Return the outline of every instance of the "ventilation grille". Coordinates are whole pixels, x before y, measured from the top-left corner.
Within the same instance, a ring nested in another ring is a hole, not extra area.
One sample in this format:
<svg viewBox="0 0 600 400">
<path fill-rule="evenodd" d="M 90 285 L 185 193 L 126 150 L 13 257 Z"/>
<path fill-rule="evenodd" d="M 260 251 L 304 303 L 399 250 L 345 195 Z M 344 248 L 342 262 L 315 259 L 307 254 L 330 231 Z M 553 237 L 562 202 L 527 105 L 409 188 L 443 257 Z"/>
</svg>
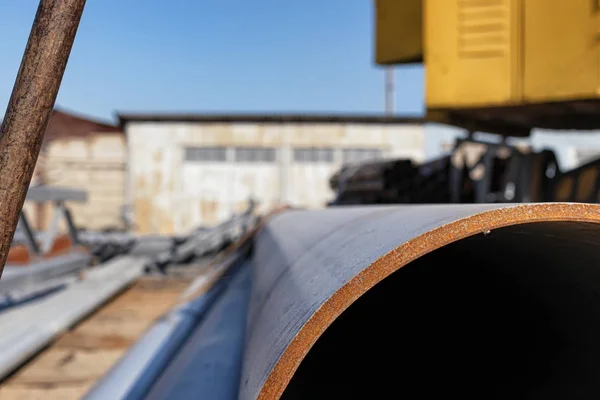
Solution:
<svg viewBox="0 0 600 400">
<path fill-rule="evenodd" d="M 509 40 L 508 20 L 509 14 L 508 0 L 458 0 L 458 47 L 459 57 L 464 59 L 481 58 L 492 58 L 504 56 L 508 50 Z"/>
</svg>

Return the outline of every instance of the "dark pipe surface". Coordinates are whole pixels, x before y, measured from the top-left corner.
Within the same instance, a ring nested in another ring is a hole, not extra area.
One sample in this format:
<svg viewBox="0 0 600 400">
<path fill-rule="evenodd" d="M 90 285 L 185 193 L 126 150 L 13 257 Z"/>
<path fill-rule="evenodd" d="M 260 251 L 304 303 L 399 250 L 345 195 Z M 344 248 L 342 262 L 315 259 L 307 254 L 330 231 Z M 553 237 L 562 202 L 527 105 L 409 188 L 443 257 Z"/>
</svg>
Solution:
<svg viewBox="0 0 600 400">
<path fill-rule="evenodd" d="M 205 400 L 237 400 L 243 350 L 247 307 L 249 301 L 251 282 L 251 270 L 249 265 L 245 265 L 231 278 L 231 282 L 201 323 L 194 331 L 178 353 L 155 381 L 145 400 L 191 399 L 198 398 Z"/>
<path fill-rule="evenodd" d="M 567 222 L 531 224 L 498 229 L 486 237 L 478 236 L 462 240 L 430 253 L 392 274 L 360 298 L 329 327 L 306 356 L 284 393 L 283 399 L 435 398 L 457 396 L 461 398 L 488 399 L 524 398 L 531 399 L 600 399 L 600 248 L 600 229 L 596 225 Z"/>
<path fill-rule="evenodd" d="M 4 267 L 18 220 L 35 166 L 46 129 L 55 101 L 84 7 L 86 0 L 40 0 L 38 9 L 0 131 L 0 227 L 0 276 Z"/>
<path fill-rule="evenodd" d="M 559 395 L 561 386 L 573 398 L 587 394 L 596 395 L 594 357 L 600 353 L 590 338 L 600 337 L 596 319 L 600 260 L 600 206 L 557 203 L 513 206 L 481 205 L 352 207 L 313 211 L 291 211 L 274 218 L 263 230 L 255 245 L 253 285 L 239 399 L 274 399 L 301 394 L 303 398 L 328 396 L 345 397 L 414 396 L 401 388 L 417 388 L 424 393 L 459 393 L 463 396 L 501 397 L 514 389 L 517 397 L 534 398 L 538 395 Z M 549 379 L 556 379 L 555 388 L 547 384 Z"/>
</svg>

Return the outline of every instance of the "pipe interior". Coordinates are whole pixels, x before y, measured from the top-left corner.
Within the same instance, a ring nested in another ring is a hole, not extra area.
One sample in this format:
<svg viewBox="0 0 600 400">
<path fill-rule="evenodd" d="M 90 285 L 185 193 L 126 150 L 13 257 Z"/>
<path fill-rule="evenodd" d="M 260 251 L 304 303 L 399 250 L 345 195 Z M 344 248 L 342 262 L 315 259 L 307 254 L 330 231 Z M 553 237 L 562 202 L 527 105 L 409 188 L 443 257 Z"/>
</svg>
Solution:
<svg viewBox="0 0 600 400">
<path fill-rule="evenodd" d="M 321 336 L 302 362 L 285 391 L 282 399 L 359 398 L 422 398 L 457 395 L 461 398 L 600 399 L 600 225 L 570 222 L 525 224 L 500 229 L 456 242 L 433 252 L 400 269 L 371 289 L 344 312 Z"/>
</svg>

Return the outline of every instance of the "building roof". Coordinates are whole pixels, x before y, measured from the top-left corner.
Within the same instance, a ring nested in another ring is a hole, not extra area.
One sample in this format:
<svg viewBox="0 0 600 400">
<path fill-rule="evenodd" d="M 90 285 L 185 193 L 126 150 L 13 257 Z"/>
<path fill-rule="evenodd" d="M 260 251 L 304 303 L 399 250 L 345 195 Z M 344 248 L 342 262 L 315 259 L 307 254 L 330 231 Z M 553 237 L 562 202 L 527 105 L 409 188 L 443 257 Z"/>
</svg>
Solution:
<svg viewBox="0 0 600 400">
<path fill-rule="evenodd" d="M 108 123 L 99 121 L 83 116 L 61 110 L 55 108 L 51 116 L 45 135 L 45 139 L 49 140 L 67 137 L 81 137 L 96 133 L 109 133 L 122 134 L 122 130 L 118 126 Z"/>
<path fill-rule="evenodd" d="M 126 124 L 132 122 L 186 122 L 209 123 L 253 123 L 274 124 L 293 123 L 300 124 L 329 123 L 333 124 L 338 123 L 372 124 L 425 124 L 425 118 L 421 116 L 388 116 L 376 114 L 288 114 L 160 114 L 147 113 L 135 114 L 118 113 L 119 122 L 122 127 Z"/>
</svg>

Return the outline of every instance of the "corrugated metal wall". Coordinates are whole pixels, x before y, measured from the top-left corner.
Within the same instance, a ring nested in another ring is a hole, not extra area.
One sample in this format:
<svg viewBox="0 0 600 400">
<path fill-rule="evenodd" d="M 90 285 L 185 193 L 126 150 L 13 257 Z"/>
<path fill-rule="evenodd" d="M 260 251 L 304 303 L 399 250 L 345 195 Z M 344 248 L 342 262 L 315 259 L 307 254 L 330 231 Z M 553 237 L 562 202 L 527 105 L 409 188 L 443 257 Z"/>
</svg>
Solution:
<svg viewBox="0 0 600 400">
<path fill-rule="evenodd" d="M 174 122 L 131 122 L 126 125 L 129 159 L 127 201 L 132 207 L 138 233 L 181 233 L 200 225 L 213 225 L 244 209 L 251 197 L 259 202 L 261 211 L 280 203 L 312 208 L 324 206 L 334 196 L 328 185 L 329 178 L 349 156 L 377 151 L 383 157 L 404 157 L 422 161 L 424 154 L 423 126 L 417 125 L 287 123 L 283 124 Z"/>
</svg>

